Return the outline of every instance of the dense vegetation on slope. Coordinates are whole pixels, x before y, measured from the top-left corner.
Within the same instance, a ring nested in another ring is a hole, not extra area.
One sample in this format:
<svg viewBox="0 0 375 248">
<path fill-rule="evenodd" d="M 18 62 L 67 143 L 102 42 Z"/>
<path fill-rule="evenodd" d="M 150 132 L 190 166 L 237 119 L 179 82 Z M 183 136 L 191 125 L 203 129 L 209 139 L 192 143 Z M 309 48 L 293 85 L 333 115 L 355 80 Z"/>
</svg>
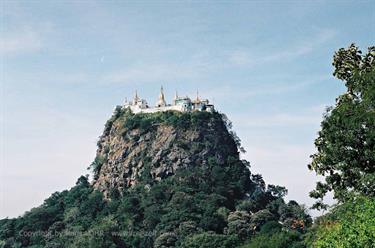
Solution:
<svg viewBox="0 0 375 248">
<path fill-rule="evenodd" d="M 375 199 L 373 198 L 362 196 L 354 199 L 349 200 L 342 204 L 336 206 L 327 214 L 321 217 L 317 218 L 306 239 L 306 243 L 313 247 L 321 248 L 340 247 L 350 248 L 354 247 L 363 248 L 370 248 L 374 247 L 375 241 Z"/>
<path fill-rule="evenodd" d="M 311 223 L 311 218 L 306 214 L 305 209 L 294 201 L 286 203 L 283 198 L 287 190 L 281 186 L 266 185 L 260 175 L 251 175 L 248 161 L 239 160 L 237 148 L 235 153 L 226 157 L 219 163 L 216 157 L 209 157 L 206 163 L 179 169 L 172 175 L 156 181 L 145 169 L 136 184 L 121 191 L 111 190 L 106 201 L 101 192 L 93 188 L 86 177 L 80 177 L 76 185 L 68 191 L 56 192 L 39 207 L 33 209 L 18 218 L 0 220 L 0 239 L 4 247 L 237 247 L 253 237 L 258 239 L 263 235 L 274 234 L 277 242 L 303 248 L 302 235 Z M 115 116 L 107 123 L 105 132 L 109 131 L 109 126 L 123 115 L 127 115 L 123 124 L 127 130 L 142 127 L 145 132 L 156 125 L 175 125 L 183 129 L 205 128 L 210 119 L 221 122 L 228 129 L 230 126 L 219 113 L 159 113 L 155 115 L 134 115 L 127 112 L 116 111 Z M 212 143 L 205 143 L 205 146 L 216 145 Z M 95 173 L 99 173 L 100 169 L 94 168 Z M 207 133 L 207 135 L 217 135 L 217 133 Z M 239 144 L 237 137 L 233 142 Z"/>
</svg>

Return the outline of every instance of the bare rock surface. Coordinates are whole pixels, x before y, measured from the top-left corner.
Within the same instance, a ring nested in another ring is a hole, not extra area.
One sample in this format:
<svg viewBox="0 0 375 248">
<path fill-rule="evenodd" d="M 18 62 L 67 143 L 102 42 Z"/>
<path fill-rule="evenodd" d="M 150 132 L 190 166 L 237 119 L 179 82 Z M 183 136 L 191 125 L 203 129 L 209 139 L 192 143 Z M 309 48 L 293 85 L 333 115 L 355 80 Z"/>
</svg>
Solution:
<svg viewBox="0 0 375 248">
<path fill-rule="evenodd" d="M 119 111 L 107 122 L 105 130 L 98 142 L 98 148 L 96 156 L 99 161 L 95 172 L 93 184 L 95 188 L 103 192 L 107 198 L 112 188 L 116 188 L 121 192 L 125 188 L 134 186 L 144 176 L 151 176 L 152 179 L 158 181 L 166 177 L 173 175 L 179 168 L 193 166 L 204 166 L 208 163 L 209 159 L 214 159 L 219 163 L 224 163 L 228 156 L 233 156 L 233 154 L 238 158 L 237 146 L 232 136 L 228 131 L 226 123 L 222 120 L 222 116 L 217 113 L 207 113 L 203 114 L 195 113 L 168 113 L 175 116 L 180 119 L 182 115 L 187 115 L 195 121 L 185 118 L 187 123 L 183 128 L 167 121 L 162 121 L 150 114 L 144 114 L 136 118 L 142 120 L 146 119 L 151 120 L 150 124 L 145 127 L 140 127 L 136 125 L 128 127 L 129 118 L 134 118 L 136 115 Z"/>
</svg>

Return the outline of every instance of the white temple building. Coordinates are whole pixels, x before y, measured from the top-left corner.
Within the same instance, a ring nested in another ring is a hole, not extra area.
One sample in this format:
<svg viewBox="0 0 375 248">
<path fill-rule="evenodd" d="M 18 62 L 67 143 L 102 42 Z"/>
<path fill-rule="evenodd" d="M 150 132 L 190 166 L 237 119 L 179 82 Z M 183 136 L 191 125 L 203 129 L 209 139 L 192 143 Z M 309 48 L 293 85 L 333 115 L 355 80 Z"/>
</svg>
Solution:
<svg viewBox="0 0 375 248">
<path fill-rule="evenodd" d="M 192 100 L 188 97 L 179 97 L 176 91 L 175 96 L 171 104 L 167 104 L 163 91 L 163 87 L 161 87 L 160 93 L 157 101 L 155 106 L 149 106 L 146 100 L 139 98 L 137 90 L 135 93 L 133 100 L 129 102 L 126 100 L 122 108 L 128 108 L 134 113 L 152 113 L 164 111 L 178 111 L 182 112 L 199 111 L 203 111 L 214 112 L 214 105 L 209 103 L 209 100 L 205 99 L 200 99 L 198 92 L 197 91 L 197 96 L 195 100 Z"/>
</svg>

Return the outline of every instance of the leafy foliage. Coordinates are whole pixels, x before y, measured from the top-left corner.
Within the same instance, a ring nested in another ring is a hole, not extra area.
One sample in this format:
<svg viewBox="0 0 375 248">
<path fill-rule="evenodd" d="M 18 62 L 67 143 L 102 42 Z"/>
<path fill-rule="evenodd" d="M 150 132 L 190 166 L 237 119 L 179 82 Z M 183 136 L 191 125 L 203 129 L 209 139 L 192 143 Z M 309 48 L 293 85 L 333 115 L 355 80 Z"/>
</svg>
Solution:
<svg viewBox="0 0 375 248">
<path fill-rule="evenodd" d="M 309 165 L 309 169 L 313 170 L 319 175 L 325 176 L 325 182 L 318 182 L 315 190 L 310 193 L 310 196 L 319 200 L 315 205 L 316 208 L 324 208 L 325 206 L 322 201 L 327 192 L 332 191 L 336 199 L 342 202 L 354 195 L 362 195 L 375 196 L 375 190 L 375 82 L 375 47 L 370 47 L 367 55 L 362 55 L 361 51 L 353 44 L 348 49 L 340 49 L 335 53 L 333 63 L 335 68 L 334 75 L 339 79 L 343 80 L 347 88 L 347 92 L 337 98 L 336 106 L 328 109 L 321 124 L 322 129 L 319 133 L 319 137 L 314 141 L 317 148 L 317 153 L 311 156 L 313 162 Z"/>
<path fill-rule="evenodd" d="M 368 248 L 372 247 L 375 242 L 375 199 L 371 198 L 361 197 L 355 200 L 348 201 L 342 205 L 336 206 L 331 213 L 323 217 L 317 222 L 313 240 L 310 245 L 317 248 L 334 247 L 359 247 Z"/>
<path fill-rule="evenodd" d="M 189 112 L 167 111 L 152 113 L 142 113 L 134 114 L 128 109 L 117 109 L 110 121 L 112 124 L 116 119 L 121 118 L 123 122 L 124 127 L 131 130 L 132 129 L 139 128 L 143 130 L 147 130 L 156 126 L 164 124 L 172 126 L 180 129 L 184 129 L 206 125 L 210 121 L 208 120 L 216 118 L 221 115 L 216 112 L 213 113 L 201 111 Z"/>
</svg>

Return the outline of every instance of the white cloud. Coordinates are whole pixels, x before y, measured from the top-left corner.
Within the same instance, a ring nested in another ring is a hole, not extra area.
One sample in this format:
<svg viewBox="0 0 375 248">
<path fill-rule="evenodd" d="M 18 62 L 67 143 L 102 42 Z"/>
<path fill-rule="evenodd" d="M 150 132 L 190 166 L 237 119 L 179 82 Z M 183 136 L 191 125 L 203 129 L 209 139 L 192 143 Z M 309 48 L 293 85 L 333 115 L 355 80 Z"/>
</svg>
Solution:
<svg viewBox="0 0 375 248">
<path fill-rule="evenodd" d="M 275 80 L 275 82 L 268 82 L 256 83 L 254 78 L 254 82 L 244 82 L 240 85 L 253 85 L 250 90 L 245 90 L 241 87 L 233 87 L 231 83 L 222 83 L 226 86 L 217 87 L 207 93 L 207 96 L 212 99 L 213 97 L 218 100 L 224 101 L 228 99 L 228 96 L 235 96 L 238 102 L 240 100 L 245 100 L 255 96 L 275 95 L 298 91 L 307 88 L 311 86 L 322 82 L 331 78 L 330 76 L 316 76 L 307 80 L 299 80 L 293 79 L 293 81 L 288 81 L 287 79 L 283 79 Z"/>
<path fill-rule="evenodd" d="M 329 29 L 322 29 L 324 30 L 319 30 L 317 34 L 306 41 L 300 42 L 299 44 L 295 45 L 285 48 L 280 47 L 277 52 L 273 53 L 268 52 L 260 54 L 255 51 L 250 51 L 246 49 L 235 50 L 228 53 L 228 62 L 234 65 L 251 67 L 256 65 L 260 65 L 273 62 L 280 61 L 286 61 L 291 60 L 310 53 L 323 44 L 330 40 L 336 36 L 336 31 Z"/>
<path fill-rule="evenodd" d="M 270 55 L 263 58 L 263 62 L 269 62 L 294 59 L 304 55 L 310 53 L 316 48 L 333 38 L 336 34 L 336 32 L 332 30 L 321 30 L 318 34 L 313 37 L 308 41 L 302 43 L 296 46 L 280 52 L 275 54 Z"/>
<path fill-rule="evenodd" d="M 336 33 L 331 30 L 321 30 L 313 37 L 306 42 L 301 42 L 295 46 L 289 47 L 284 50 L 280 49 L 275 54 L 268 51 L 264 54 L 255 53 L 255 51 L 245 50 L 224 51 L 206 50 L 193 53 L 186 57 L 184 62 L 174 62 L 169 60 L 149 61 L 142 61 L 142 63 L 134 63 L 128 67 L 122 69 L 108 74 L 103 77 L 102 81 L 106 83 L 120 83 L 129 84 L 159 81 L 163 81 L 181 79 L 189 79 L 202 77 L 209 72 L 216 72 L 233 65 L 248 66 L 260 65 L 277 61 L 284 61 L 293 59 L 312 52 L 315 48 L 333 38 Z M 272 85 L 258 88 L 254 91 L 245 93 L 255 95 L 260 93 L 279 92 L 287 91 L 302 87 L 315 82 L 307 81 L 296 84 L 289 84 L 278 86 Z M 165 50 L 165 54 L 160 54 L 163 56 L 169 56 Z"/>
<path fill-rule="evenodd" d="M 9 55 L 14 55 L 35 52 L 41 50 L 43 47 L 43 42 L 41 37 L 39 33 L 29 28 L 23 28 L 16 32 L 6 33 L 2 33 L 0 40 L 0 54 Z"/>
<path fill-rule="evenodd" d="M 103 81 L 110 83 L 132 83 L 145 82 L 152 81 L 165 80 L 169 73 L 169 78 L 171 73 L 166 65 L 142 65 L 140 66 L 133 66 L 126 68 L 121 71 L 113 72 L 104 76 Z"/>
<path fill-rule="evenodd" d="M 228 56 L 228 59 L 231 64 L 238 65 L 249 65 L 247 66 L 253 65 L 258 61 L 260 60 L 249 55 L 249 52 L 242 50 L 235 50 L 237 51 L 230 52 Z"/>
<path fill-rule="evenodd" d="M 317 130 L 322 120 L 324 111 L 327 105 L 323 104 L 320 104 L 315 106 L 309 107 L 295 111 L 290 111 L 271 113 L 273 112 L 248 113 L 238 112 L 230 115 L 230 120 L 234 123 L 236 128 L 243 130 L 252 130 L 255 128 L 260 128 L 260 129 L 272 127 L 276 130 L 280 127 L 288 127 L 291 129 L 295 127 L 304 127 L 308 126 L 311 131 L 311 127 L 313 127 L 312 131 L 313 130 Z"/>
<path fill-rule="evenodd" d="M 250 67 L 263 64 L 294 59 L 309 53 L 335 36 L 336 32 L 332 30 L 320 30 L 316 35 L 312 37 L 307 41 L 301 42 L 296 45 L 285 48 L 280 48 L 277 52 L 267 51 L 261 53 L 247 49 L 228 51 L 214 49 L 210 50 L 197 51 L 184 58 L 184 62 L 178 61 L 171 61 L 167 59 L 163 59 L 156 61 L 147 59 L 140 62 L 136 62 L 120 70 L 114 71 L 104 76 L 101 81 L 105 83 L 117 83 L 128 84 L 143 83 L 159 81 L 194 79 L 202 79 L 207 75 L 211 75 L 232 66 L 239 66 Z M 275 84 L 258 87 L 255 91 L 245 92 L 246 96 L 251 95 L 275 93 L 293 90 L 315 82 L 309 81 L 305 81 L 294 84 L 276 85 Z M 164 50 L 159 47 L 152 49 L 159 51 L 161 56 L 168 57 L 170 51 Z M 128 56 L 124 53 L 124 60 Z"/>
<path fill-rule="evenodd" d="M 288 126 L 290 127 L 294 126 L 317 125 L 321 120 L 321 114 L 297 114 L 293 115 L 288 113 L 282 113 L 271 116 L 254 117 L 253 116 L 246 121 L 242 120 L 241 127 L 265 127 L 284 126 Z"/>
<path fill-rule="evenodd" d="M 105 83 L 118 83 L 127 84 L 142 83 L 155 82 L 172 81 L 184 79 L 190 79 L 202 74 L 202 73 L 210 68 L 210 64 L 208 64 L 196 61 L 190 61 L 183 63 L 176 63 L 164 61 L 153 63 L 147 63 L 135 64 L 124 69 L 120 71 L 116 71 L 108 74 L 103 77 L 101 81 Z"/>
</svg>

